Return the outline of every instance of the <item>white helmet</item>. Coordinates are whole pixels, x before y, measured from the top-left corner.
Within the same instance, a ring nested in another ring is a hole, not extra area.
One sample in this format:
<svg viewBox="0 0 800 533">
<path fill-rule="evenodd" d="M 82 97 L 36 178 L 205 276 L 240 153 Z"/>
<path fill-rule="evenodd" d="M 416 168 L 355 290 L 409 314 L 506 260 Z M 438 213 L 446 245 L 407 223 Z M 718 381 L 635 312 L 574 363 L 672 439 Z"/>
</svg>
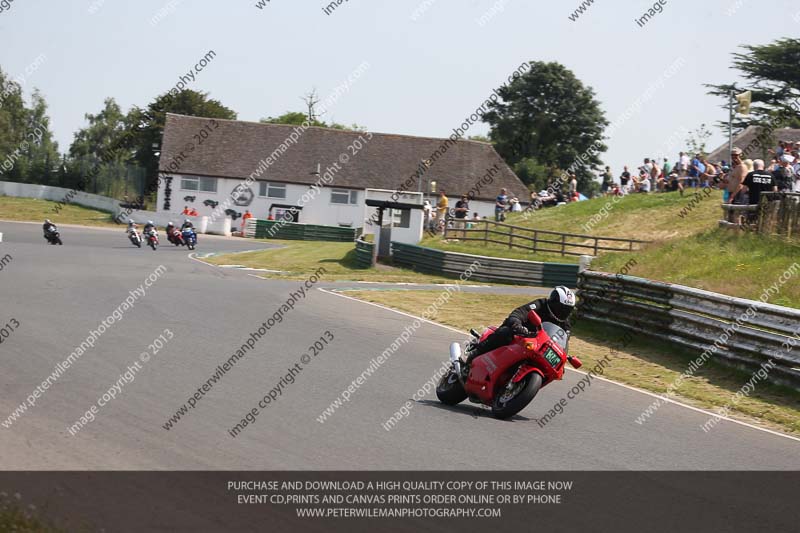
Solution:
<svg viewBox="0 0 800 533">
<path fill-rule="evenodd" d="M 565 321 L 570 315 L 575 307 L 576 300 L 575 295 L 572 290 L 564 286 L 558 286 L 552 290 L 547 301 L 547 305 L 550 313 L 560 321 Z"/>
</svg>

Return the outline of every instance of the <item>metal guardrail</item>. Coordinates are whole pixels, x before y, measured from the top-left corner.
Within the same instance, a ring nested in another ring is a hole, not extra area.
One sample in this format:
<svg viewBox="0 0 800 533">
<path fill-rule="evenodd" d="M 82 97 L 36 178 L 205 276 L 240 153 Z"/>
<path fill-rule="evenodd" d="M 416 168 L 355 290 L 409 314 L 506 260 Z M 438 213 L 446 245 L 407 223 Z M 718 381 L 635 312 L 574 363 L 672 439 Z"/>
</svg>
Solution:
<svg viewBox="0 0 800 533">
<path fill-rule="evenodd" d="M 481 256 L 438 250 L 404 243 L 392 242 L 392 257 L 395 265 L 431 274 L 457 277 L 467 270 L 476 260 L 480 264 L 469 279 L 487 282 L 500 282 L 538 286 L 566 285 L 570 287 L 576 287 L 579 265 L 573 264 L 549 263 Z"/>
<path fill-rule="evenodd" d="M 372 259 L 374 244 L 359 239 L 355 241 L 356 264 L 360 268 L 370 268 L 372 265 Z"/>
<path fill-rule="evenodd" d="M 640 245 L 649 243 L 649 241 L 568 233 L 522 227 L 484 219 L 478 220 L 460 219 L 448 217 L 443 234 L 443 239 L 456 239 L 462 241 L 474 241 L 506 245 L 510 248 L 524 249 L 533 253 L 542 252 L 579 256 L 591 254 L 597 256 L 599 251 L 622 252 L 629 252 L 639 249 Z"/>
<path fill-rule="evenodd" d="M 645 335 L 690 348 L 699 356 L 717 344 L 717 349 L 710 358 L 753 372 L 770 359 L 777 365 L 769 373 L 769 379 L 774 382 L 800 389 L 800 350 L 787 349 L 788 343 L 800 329 L 800 310 L 738 298 L 684 286 L 621 275 L 584 271 L 579 276 L 579 294 L 578 316 L 591 320 L 635 331 Z M 741 325 L 724 340 L 725 332 L 738 320 Z"/>
</svg>

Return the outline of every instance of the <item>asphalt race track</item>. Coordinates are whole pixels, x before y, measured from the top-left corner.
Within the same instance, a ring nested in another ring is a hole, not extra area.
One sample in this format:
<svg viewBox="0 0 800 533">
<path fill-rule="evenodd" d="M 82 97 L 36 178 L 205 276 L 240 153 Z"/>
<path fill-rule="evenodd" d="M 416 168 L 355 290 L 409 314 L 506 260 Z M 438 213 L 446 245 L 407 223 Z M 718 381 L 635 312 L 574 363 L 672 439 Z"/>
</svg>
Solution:
<svg viewBox="0 0 800 533">
<path fill-rule="evenodd" d="M 544 428 L 535 422 L 583 376 L 570 371 L 563 382 L 550 385 L 513 421 L 497 421 L 473 404 L 445 409 L 431 393 L 389 432 L 381 425 L 419 389 L 447 358 L 448 343 L 463 337 L 450 329 L 425 323 L 322 424 L 316 418 L 412 323 L 411 317 L 317 289 L 326 287 L 324 278 L 229 371 L 168 432 L 162 426 L 238 347 L 298 289 L 302 282 L 264 281 L 239 270 L 216 268 L 189 258 L 187 249 L 162 246 L 157 252 L 132 247 L 121 230 L 61 227 L 64 246 L 47 246 L 37 224 L 0 222 L 0 257 L 12 256 L 0 271 L 0 327 L 13 318 L 20 326 L 0 344 L 0 421 L 4 421 L 55 368 L 162 263 L 167 270 L 127 312 L 9 427 L 0 427 L 0 468 L 7 470 L 101 469 L 364 470 L 447 469 L 584 470 L 661 470 L 800 469 L 800 441 L 724 420 L 706 434 L 700 427 L 710 415 L 675 404 L 664 405 L 644 426 L 633 422 L 654 397 L 599 379 Z M 166 328 L 175 335 L 92 420 L 73 436 L 67 429 L 104 394 Z M 286 374 L 327 330 L 334 338 L 257 418 L 235 438 L 228 433 Z M 268 246 L 262 243 L 200 235 L 198 252 L 247 250 Z"/>
</svg>

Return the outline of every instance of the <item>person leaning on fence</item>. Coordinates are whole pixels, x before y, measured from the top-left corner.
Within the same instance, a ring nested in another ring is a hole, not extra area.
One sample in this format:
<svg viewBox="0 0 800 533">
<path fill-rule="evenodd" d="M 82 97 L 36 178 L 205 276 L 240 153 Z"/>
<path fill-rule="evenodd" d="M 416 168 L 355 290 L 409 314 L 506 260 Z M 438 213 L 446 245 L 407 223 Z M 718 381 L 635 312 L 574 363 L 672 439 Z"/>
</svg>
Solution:
<svg viewBox="0 0 800 533">
<path fill-rule="evenodd" d="M 747 191 L 748 199 L 750 205 L 759 205 L 761 193 L 768 192 L 777 192 L 778 188 L 775 181 L 773 174 L 764 169 L 764 161 L 757 158 L 754 162 L 754 170 L 745 177 L 743 184 L 744 189 Z M 750 221 L 757 218 L 757 212 L 751 212 L 748 217 Z"/>
<path fill-rule="evenodd" d="M 441 230 L 445 229 L 447 215 L 449 202 L 445 192 L 446 191 L 442 190 L 438 199 L 436 209 L 437 207 L 437 229 Z"/>
<path fill-rule="evenodd" d="M 459 201 L 456 202 L 454 213 L 455 220 L 454 229 L 458 230 L 462 230 L 466 228 L 466 221 L 469 211 L 469 205 L 467 195 L 462 195 Z M 462 231 L 463 237 L 466 237 L 466 233 Z"/>
</svg>

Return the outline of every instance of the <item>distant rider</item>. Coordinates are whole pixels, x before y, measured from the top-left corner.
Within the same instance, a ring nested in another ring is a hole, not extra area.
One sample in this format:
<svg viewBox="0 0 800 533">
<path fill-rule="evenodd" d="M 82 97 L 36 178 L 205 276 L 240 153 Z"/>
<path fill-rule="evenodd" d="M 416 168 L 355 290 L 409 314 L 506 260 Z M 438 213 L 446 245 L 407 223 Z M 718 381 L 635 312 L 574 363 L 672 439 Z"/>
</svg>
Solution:
<svg viewBox="0 0 800 533">
<path fill-rule="evenodd" d="M 552 290 L 548 298 L 540 298 L 515 309 L 496 330 L 482 341 L 474 344 L 466 352 L 468 365 L 478 356 L 511 343 L 515 335 L 529 337 L 535 334 L 538 327 L 528 321 L 528 313 L 532 310 L 538 314 L 542 322 L 549 322 L 553 323 L 569 333 L 571 328 L 568 319 L 575 307 L 575 294 L 568 288 L 561 285 Z"/>
<path fill-rule="evenodd" d="M 144 226 L 143 231 L 144 234 L 147 235 L 149 234 L 151 230 L 157 232 L 157 228 L 153 221 L 148 221 L 146 225 Z"/>
<path fill-rule="evenodd" d="M 182 231 L 188 228 L 194 230 L 194 228 L 193 224 L 189 219 L 185 219 L 185 220 L 181 227 L 181 231 Z"/>
<path fill-rule="evenodd" d="M 46 219 L 43 225 L 43 228 L 44 236 L 47 240 L 48 234 L 48 233 L 52 227 L 55 231 L 57 229 L 56 225 L 53 223 L 48 219 Z"/>
</svg>

